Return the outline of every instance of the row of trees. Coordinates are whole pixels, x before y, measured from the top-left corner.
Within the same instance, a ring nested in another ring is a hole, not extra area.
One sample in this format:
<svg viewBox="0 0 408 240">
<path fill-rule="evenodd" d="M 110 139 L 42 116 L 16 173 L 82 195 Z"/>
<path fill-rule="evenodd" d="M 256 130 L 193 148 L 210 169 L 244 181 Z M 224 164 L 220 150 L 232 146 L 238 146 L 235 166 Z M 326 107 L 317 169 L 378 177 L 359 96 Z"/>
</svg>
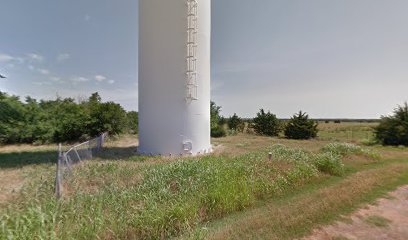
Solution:
<svg viewBox="0 0 408 240">
<path fill-rule="evenodd" d="M 273 114 L 270 111 L 266 112 L 262 108 L 254 119 L 245 121 L 237 116 L 236 114 L 227 119 L 219 115 L 220 113 L 221 107 L 212 102 L 211 105 L 211 133 L 213 137 L 222 137 L 227 135 L 227 132 L 223 126 L 227 126 L 230 130 L 237 132 L 243 132 L 245 128 L 252 130 L 257 134 L 269 136 L 279 136 L 282 131 L 286 138 L 293 139 L 308 139 L 315 138 L 318 132 L 317 128 L 318 124 L 316 121 L 309 119 L 309 116 L 305 113 L 301 111 L 297 114 L 293 115 L 289 121 L 285 122 L 281 121 Z M 407 102 L 402 105 L 397 107 L 394 111 L 392 115 L 382 117 L 379 125 L 374 128 L 375 139 L 377 143 L 394 146 L 408 146 L 408 104 Z"/>
<path fill-rule="evenodd" d="M 138 132 L 138 113 L 133 111 L 127 113 L 119 104 L 112 102 L 102 102 L 98 93 L 94 93 L 86 100 L 76 102 L 73 98 L 58 98 L 54 100 L 37 100 L 27 96 L 24 102 L 19 98 L 0 91 L 0 144 L 25 143 L 46 143 L 76 141 L 93 137 L 103 132 L 108 132 L 113 135 L 126 132 L 134 134 Z M 211 101 L 211 137 L 222 137 L 227 135 L 226 125 L 231 133 L 246 131 L 268 136 L 277 136 L 281 134 L 290 139 L 308 139 L 317 137 L 317 122 L 310 119 L 306 113 L 300 112 L 292 117 L 289 121 L 283 122 L 270 112 L 266 112 L 262 109 L 258 112 L 256 118 L 249 120 L 243 120 L 235 114 L 229 118 L 225 118 L 220 115 L 221 108 Z M 393 115 L 382 117 L 381 122 L 375 129 L 375 135 L 377 142 L 387 145 L 401 145 L 408 146 L 408 104 L 396 107 Z"/>
<path fill-rule="evenodd" d="M 0 144 L 25 143 L 50 143 L 76 141 L 93 137 L 103 132 L 108 132 L 111 134 L 116 134 L 126 132 L 137 133 L 138 117 L 137 112 L 126 112 L 120 105 L 113 102 L 102 102 L 98 93 L 94 93 L 86 100 L 78 102 L 71 98 L 61 98 L 59 97 L 55 100 L 44 100 L 38 101 L 30 97 L 26 97 L 25 101 L 21 101 L 18 96 L 12 96 L 0 91 Z"/>
<path fill-rule="evenodd" d="M 262 108 L 254 119 L 252 125 L 256 133 L 263 135 L 270 136 L 277 136 L 283 131 L 284 136 L 289 139 L 307 139 L 316 138 L 318 131 L 318 123 L 310 118 L 307 114 L 301 111 L 298 113 L 292 116 L 290 120 L 285 123 L 277 118 L 275 115 L 268 111 L 267 114 Z"/>
<path fill-rule="evenodd" d="M 268 136 L 277 136 L 282 132 L 288 139 L 310 139 L 316 137 L 318 131 L 317 127 L 318 125 L 316 121 L 309 119 L 309 117 L 306 113 L 300 112 L 296 114 L 288 121 L 286 123 L 280 120 L 273 114 L 270 111 L 266 112 L 262 109 L 258 112 L 256 117 L 252 120 L 245 121 L 235 114 L 227 119 L 219 115 L 220 113 L 221 107 L 216 105 L 214 102 L 211 102 L 211 133 L 212 137 L 222 137 L 227 135 L 224 125 L 233 132 L 243 132 L 246 127 L 258 134 Z"/>
</svg>

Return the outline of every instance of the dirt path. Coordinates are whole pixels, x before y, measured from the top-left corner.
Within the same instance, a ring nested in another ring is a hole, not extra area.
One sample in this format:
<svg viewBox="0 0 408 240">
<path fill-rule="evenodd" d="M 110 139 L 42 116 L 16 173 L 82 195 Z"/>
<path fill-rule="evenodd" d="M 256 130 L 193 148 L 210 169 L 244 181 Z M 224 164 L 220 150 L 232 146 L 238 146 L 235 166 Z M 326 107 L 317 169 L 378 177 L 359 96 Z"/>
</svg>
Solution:
<svg viewBox="0 0 408 240">
<path fill-rule="evenodd" d="M 389 198 L 378 200 L 375 205 L 371 205 L 354 213 L 351 217 L 349 221 L 338 222 L 333 225 L 320 228 L 315 230 L 311 236 L 304 238 L 304 240 L 355 240 L 353 239 L 380 240 L 390 239 L 397 240 L 404 240 L 408 239 L 408 185 L 402 187 L 391 193 Z"/>
</svg>

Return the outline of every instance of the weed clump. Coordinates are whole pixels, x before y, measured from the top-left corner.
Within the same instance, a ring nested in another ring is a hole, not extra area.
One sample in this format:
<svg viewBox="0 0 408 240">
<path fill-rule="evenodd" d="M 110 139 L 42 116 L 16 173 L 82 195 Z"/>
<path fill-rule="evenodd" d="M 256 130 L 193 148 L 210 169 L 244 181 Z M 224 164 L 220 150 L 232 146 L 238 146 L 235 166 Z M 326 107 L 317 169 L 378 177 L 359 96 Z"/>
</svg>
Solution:
<svg viewBox="0 0 408 240">
<path fill-rule="evenodd" d="M 319 171 L 332 175 L 336 176 L 340 176 L 344 175 L 345 170 L 344 165 L 341 160 L 341 159 L 340 155 L 330 152 L 326 152 L 324 153 L 317 154 L 316 153 L 314 162 Z"/>
<path fill-rule="evenodd" d="M 344 164 L 342 163 L 341 156 L 338 152 L 334 151 L 324 150 L 323 152 L 315 154 L 299 149 L 292 149 L 287 147 L 283 145 L 275 145 L 270 149 L 272 154 L 274 158 L 279 159 L 285 159 L 288 161 L 293 161 L 302 163 L 306 163 L 313 166 L 317 170 L 331 175 L 340 176 L 344 175 Z"/>
<path fill-rule="evenodd" d="M 379 154 L 373 151 L 353 144 L 345 143 L 330 143 L 323 147 L 322 152 L 328 152 L 342 156 L 342 157 L 352 155 L 354 154 L 359 155 L 363 155 L 372 158 L 376 159 L 380 157 Z"/>
</svg>

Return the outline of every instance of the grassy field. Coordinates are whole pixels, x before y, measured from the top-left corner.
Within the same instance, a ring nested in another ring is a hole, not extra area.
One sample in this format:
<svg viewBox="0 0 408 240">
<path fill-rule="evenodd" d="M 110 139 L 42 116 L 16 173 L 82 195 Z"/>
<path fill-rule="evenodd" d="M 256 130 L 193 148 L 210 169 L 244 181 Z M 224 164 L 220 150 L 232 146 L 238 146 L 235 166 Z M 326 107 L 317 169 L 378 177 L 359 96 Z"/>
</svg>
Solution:
<svg viewBox="0 0 408 240">
<path fill-rule="evenodd" d="M 0 205 L 0 239 L 224 239 L 292 239 L 304 236 L 320 225 L 333 222 L 401 185 L 408 184 L 408 149 L 374 146 L 358 146 L 371 137 L 373 124 L 348 123 L 334 124 L 322 123 L 320 127 L 319 139 L 307 141 L 296 141 L 243 134 L 213 140 L 215 153 L 209 156 L 189 158 L 143 157 L 133 155 L 138 142 L 135 136 L 124 136 L 110 141 L 107 148 L 99 158 L 84 163 L 75 167 L 73 175 L 64 184 L 64 197 L 58 203 L 53 196 L 56 154 L 56 146 L 16 146 L 0 147 L 0 178 L 1 184 Z M 353 137 L 349 138 L 345 132 L 353 130 Z M 273 160 L 267 159 L 270 151 Z"/>
<path fill-rule="evenodd" d="M 337 141 L 347 142 L 362 143 L 371 143 L 374 137 L 373 128 L 379 124 L 375 122 L 370 123 L 364 122 L 345 122 L 337 123 L 331 122 L 327 123 L 323 122 L 319 122 L 319 127 L 318 125 L 319 132 L 318 136 L 320 140 Z"/>
</svg>

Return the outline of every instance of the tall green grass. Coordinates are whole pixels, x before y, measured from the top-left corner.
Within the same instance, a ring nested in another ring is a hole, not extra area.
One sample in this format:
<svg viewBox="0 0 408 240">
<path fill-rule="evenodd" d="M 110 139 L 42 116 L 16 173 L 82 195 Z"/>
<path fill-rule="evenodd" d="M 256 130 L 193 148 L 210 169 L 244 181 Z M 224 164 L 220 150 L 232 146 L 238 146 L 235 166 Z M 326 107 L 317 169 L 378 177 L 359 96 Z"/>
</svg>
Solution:
<svg viewBox="0 0 408 240">
<path fill-rule="evenodd" d="M 124 239 L 155 239 L 172 237 L 192 229 L 199 224 L 251 206 L 259 199 L 285 193 L 289 189 L 299 186 L 316 177 L 322 172 L 336 175 L 340 173 L 341 163 L 340 154 L 324 152 L 316 154 L 301 150 L 288 148 L 282 145 L 274 145 L 267 151 L 242 155 L 237 157 L 221 156 L 210 156 L 188 159 L 146 167 L 141 169 L 113 163 L 87 165 L 74 169 L 77 183 L 96 185 L 99 189 L 92 191 L 86 191 L 85 186 L 74 188 L 75 192 L 58 202 L 54 201 L 52 176 L 48 176 L 35 191 L 28 190 L 24 198 L 31 199 L 21 204 L 12 205 L 1 218 L 0 239 L 97 239 L 101 238 Z M 141 179 L 133 184 L 126 184 L 126 179 L 131 179 L 134 174 L 142 175 Z M 272 152 L 273 160 L 268 159 L 268 152 Z"/>
</svg>

